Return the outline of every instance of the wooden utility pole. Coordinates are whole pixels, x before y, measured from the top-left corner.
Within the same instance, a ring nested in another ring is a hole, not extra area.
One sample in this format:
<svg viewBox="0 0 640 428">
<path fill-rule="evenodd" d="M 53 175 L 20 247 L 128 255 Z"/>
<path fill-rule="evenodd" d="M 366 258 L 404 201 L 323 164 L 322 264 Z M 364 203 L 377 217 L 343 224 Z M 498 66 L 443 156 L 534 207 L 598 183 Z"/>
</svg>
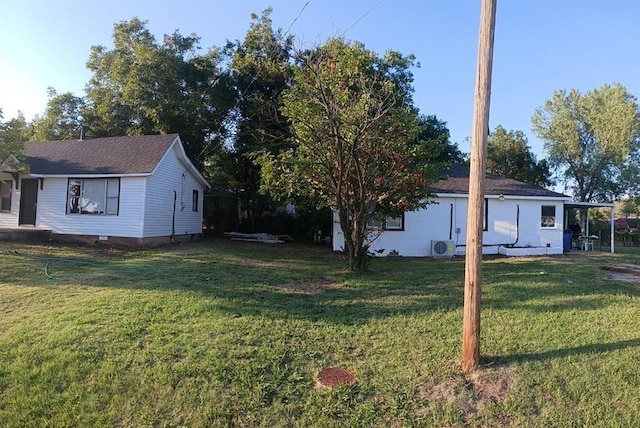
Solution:
<svg viewBox="0 0 640 428">
<path fill-rule="evenodd" d="M 480 332 L 480 301 L 482 281 L 482 245 L 484 188 L 487 142 L 489 130 L 489 118 L 495 20 L 497 0 L 482 0 L 479 36 L 477 72 L 476 77 L 469 182 L 469 200 L 467 225 L 464 303 L 462 369 L 465 374 L 475 371 L 479 366 Z"/>
</svg>

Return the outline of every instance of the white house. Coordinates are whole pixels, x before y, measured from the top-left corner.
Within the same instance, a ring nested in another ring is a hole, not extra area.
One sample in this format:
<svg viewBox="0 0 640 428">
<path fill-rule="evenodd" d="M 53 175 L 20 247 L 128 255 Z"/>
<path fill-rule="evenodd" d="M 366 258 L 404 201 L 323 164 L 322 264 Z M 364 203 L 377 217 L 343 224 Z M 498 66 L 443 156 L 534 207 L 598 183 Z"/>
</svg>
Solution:
<svg viewBox="0 0 640 428">
<path fill-rule="evenodd" d="M 54 237 L 139 245 L 152 245 L 178 240 L 189 240 L 202 235 L 202 221 L 203 195 L 209 184 L 187 157 L 178 134 L 104 138 L 26 143 L 26 154 L 30 172 L 27 176 L 4 170 L 0 176 L 3 181 L 1 185 L 0 228 L 31 227 L 37 229 L 50 230 Z"/>
<path fill-rule="evenodd" d="M 485 186 L 483 254 L 529 255 L 544 254 L 563 254 L 565 204 L 572 199 L 568 196 L 540 187 L 493 175 L 486 174 Z M 435 203 L 422 210 L 407 212 L 401 217 L 387 219 L 381 226 L 384 232 L 372 243 L 371 250 L 376 255 L 425 256 L 460 255 L 465 253 L 468 203 L 469 169 L 461 166 L 455 166 L 445 173 L 447 177 L 431 185 L 431 190 L 436 196 Z M 333 249 L 340 252 L 344 247 L 344 238 L 336 212 L 334 213 L 333 226 Z"/>
</svg>

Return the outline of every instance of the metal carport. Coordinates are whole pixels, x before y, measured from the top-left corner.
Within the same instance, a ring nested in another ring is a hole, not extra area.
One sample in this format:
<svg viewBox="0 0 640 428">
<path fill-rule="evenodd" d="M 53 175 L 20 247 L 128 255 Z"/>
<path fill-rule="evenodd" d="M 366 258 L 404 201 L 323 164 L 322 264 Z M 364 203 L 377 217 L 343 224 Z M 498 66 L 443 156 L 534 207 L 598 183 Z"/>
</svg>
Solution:
<svg viewBox="0 0 640 428">
<path fill-rule="evenodd" d="M 610 208 L 610 223 L 611 228 L 610 239 L 610 245 L 611 253 L 614 254 L 614 210 L 615 204 L 611 203 L 576 202 L 565 202 L 564 207 L 565 230 L 568 226 L 567 222 L 568 220 L 567 215 L 567 211 L 572 209 L 576 209 L 580 210 L 582 209 L 586 210 L 585 235 L 589 236 L 589 225 L 588 216 L 590 208 Z"/>
</svg>

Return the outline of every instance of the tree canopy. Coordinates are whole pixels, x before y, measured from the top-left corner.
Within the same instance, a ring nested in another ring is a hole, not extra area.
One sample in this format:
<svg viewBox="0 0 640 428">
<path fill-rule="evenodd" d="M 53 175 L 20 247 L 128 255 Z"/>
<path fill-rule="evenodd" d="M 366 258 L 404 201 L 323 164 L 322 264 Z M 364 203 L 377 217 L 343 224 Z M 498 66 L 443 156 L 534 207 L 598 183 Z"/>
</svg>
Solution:
<svg viewBox="0 0 640 428">
<path fill-rule="evenodd" d="M 15 118 L 11 119 L 7 122 L 3 122 L 3 117 L 2 110 L 0 110 L 0 165 L 1 165 L 17 172 L 24 172 L 28 171 L 28 167 L 25 163 L 24 142 L 27 141 L 32 132 L 29 125 L 21 113 Z"/>
<path fill-rule="evenodd" d="M 640 116 L 636 99 L 620 84 L 606 85 L 583 94 L 576 89 L 555 91 L 551 99 L 546 101 L 543 107 L 537 108 L 532 118 L 533 131 L 545 142 L 545 149 L 549 156 L 550 165 L 561 170 L 565 185 L 572 189 L 574 196 L 578 201 L 599 202 L 610 201 L 626 193 L 638 179 L 630 174 L 633 161 L 638 152 L 640 129 Z"/>
<path fill-rule="evenodd" d="M 446 166 L 454 164 L 463 164 L 465 161 L 465 154 L 460 151 L 458 145 L 450 141 L 450 132 L 445 121 L 441 121 L 434 115 L 421 115 L 419 118 L 419 132 L 417 138 L 417 143 L 423 146 L 422 150 L 426 153 L 429 153 L 429 158 L 424 160 L 434 163 L 436 165 Z"/>
<path fill-rule="evenodd" d="M 248 215 L 251 224 L 249 228 L 253 231 L 254 227 L 253 222 L 256 213 L 270 208 L 271 202 L 268 197 L 259 194 L 260 169 L 253 160 L 258 153 L 263 151 L 276 154 L 289 145 L 289 124 L 281 111 L 283 90 L 288 87 L 293 77 L 291 62 L 293 37 L 284 35 L 281 30 L 273 29 L 270 17 L 272 11 L 269 7 L 261 15 L 251 14 L 252 21 L 243 41 L 228 42 L 224 48 L 221 57 L 228 61 L 229 83 L 234 94 L 235 103 L 229 114 L 229 123 L 233 131 L 227 140 L 225 150 L 211 153 L 208 169 L 210 177 L 216 177 L 218 183 L 233 189 L 239 196 L 243 209 Z"/>
<path fill-rule="evenodd" d="M 623 217 L 630 217 L 634 216 L 637 217 L 640 212 L 640 201 L 638 197 L 633 196 L 629 196 L 622 199 L 616 206 L 616 211 Z"/>
<path fill-rule="evenodd" d="M 494 131 L 490 134 L 487 149 L 487 154 L 486 169 L 489 173 L 536 185 L 544 187 L 552 185 L 551 175 L 549 165 L 546 160 L 537 161 L 536 157 L 531 151 L 526 137 L 522 131 L 508 131 L 499 124 Z"/>
<path fill-rule="evenodd" d="M 429 202 L 428 186 L 434 178 L 438 166 L 428 161 L 432 155 L 425 144 L 419 144 L 420 120 L 411 100 L 413 58 L 391 50 L 382 58 L 359 43 L 351 43 L 341 39 L 330 39 L 323 45 L 299 55 L 292 86 L 284 91 L 284 103 L 282 111 L 290 120 L 294 146 L 276 156 L 266 153 L 260 158 L 264 190 L 281 197 L 302 196 L 337 211 L 344 236 L 348 263 L 351 269 L 357 270 L 365 268 L 373 230 L 369 226 L 372 220 L 397 215 L 426 206 Z"/>
<path fill-rule="evenodd" d="M 48 94 L 49 98 L 45 112 L 42 117 L 36 117 L 34 121 L 34 132 L 30 139 L 34 141 L 48 141 L 70 139 L 77 139 L 80 135 L 80 127 L 83 125 L 82 120 L 82 113 L 86 106 L 84 99 L 76 96 L 70 92 L 58 94 L 54 88 L 48 88 Z"/>
<path fill-rule="evenodd" d="M 201 153 L 206 145 L 214 142 L 220 144 L 225 139 L 223 123 L 233 102 L 233 95 L 229 85 L 225 83 L 226 75 L 220 67 L 220 59 L 215 49 L 206 54 L 199 54 L 199 38 L 194 34 L 183 36 L 177 31 L 164 37 L 159 44 L 146 27 L 146 22 L 135 18 L 115 24 L 113 36 L 114 48 L 109 50 L 102 46 L 93 46 L 87 66 L 93 74 L 86 88 L 88 106 L 83 115 L 90 136 L 102 136 L 179 133 L 191 160 L 202 166 Z"/>
</svg>

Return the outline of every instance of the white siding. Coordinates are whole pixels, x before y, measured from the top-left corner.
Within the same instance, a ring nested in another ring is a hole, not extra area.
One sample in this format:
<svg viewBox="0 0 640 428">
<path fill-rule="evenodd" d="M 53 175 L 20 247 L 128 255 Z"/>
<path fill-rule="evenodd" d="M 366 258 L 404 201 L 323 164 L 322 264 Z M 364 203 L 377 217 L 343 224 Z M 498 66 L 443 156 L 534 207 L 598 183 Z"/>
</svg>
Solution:
<svg viewBox="0 0 640 428">
<path fill-rule="evenodd" d="M 508 199 L 501 201 L 494 197 L 488 197 L 488 228 L 483 233 L 483 254 L 497 254 L 499 246 L 534 247 L 544 247 L 563 248 L 563 201 L 558 199 L 543 200 L 527 199 Z M 468 199 L 462 197 L 439 197 L 436 204 L 430 205 L 424 210 L 405 213 L 404 231 L 386 231 L 372 244 L 371 249 L 375 254 L 386 255 L 395 250 L 402 256 L 431 256 L 431 240 L 452 240 L 456 246 L 456 254 L 465 253 Z M 556 209 L 555 228 L 541 228 L 541 205 L 554 205 Z M 334 213 L 333 234 L 333 248 L 337 251 L 344 248 L 344 238 Z"/>
<path fill-rule="evenodd" d="M 9 175 L 5 174 L 1 174 L 0 178 L 6 182 L 11 181 L 11 200 L 11 208 L 10 212 L 0 212 L 0 228 L 13 228 L 18 226 L 19 211 L 20 193 L 18 189 L 16 189 L 16 184 L 13 178 Z"/>
<path fill-rule="evenodd" d="M 196 180 L 192 172 L 193 168 L 181 162 L 177 154 L 178 146 L 174 145 L 167 153 L 148 180 L 144 214 L 144 237 L 170 236 L 173 232 L 177 235 L 202 233 L 202 204 L 204 189 Z M 192 202 L 193 190 L 198 190 L 198 211 L 192 211 Z M 173 231 L 174 215 L 175 215 L 175 231 Z M 175 213 L 174 212 L 174 194 L 175 196 Z"/>
<path fill-rule="evenodd" d="M 43 189 L 38 189 L 38 199 L 36 227 L 50 229 L 57 234 L 97 235 L 139 238 L 143 237 L 143 210 L 146 177 L 121 177 L 120 182 L 120 188 L 119 211 L 118 215 L 66 214 L 68 178 L 64 177 L 56 177 L 54 178 L 44 178 Z"/>
</svg>

